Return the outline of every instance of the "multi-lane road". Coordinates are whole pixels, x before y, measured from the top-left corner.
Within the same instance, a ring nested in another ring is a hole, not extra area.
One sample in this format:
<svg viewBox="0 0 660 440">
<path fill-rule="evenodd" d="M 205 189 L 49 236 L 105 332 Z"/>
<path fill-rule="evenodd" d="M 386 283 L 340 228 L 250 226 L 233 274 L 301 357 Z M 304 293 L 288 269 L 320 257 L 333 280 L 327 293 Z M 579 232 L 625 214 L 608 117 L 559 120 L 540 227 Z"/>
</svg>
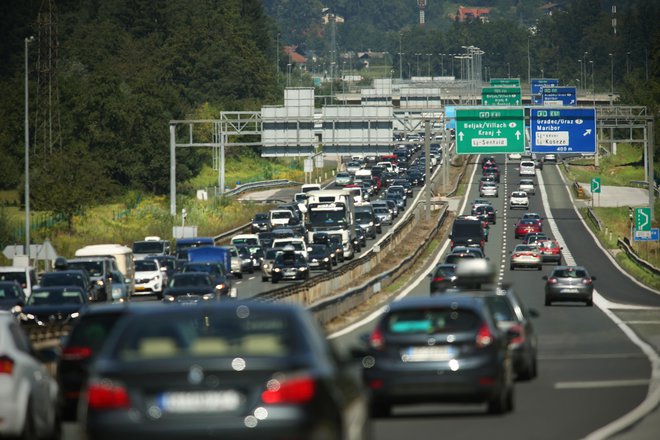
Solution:
<svg viewBox="0 0 660 440">
<path fill-rule="evenodd" d="M 539 343 L 539 377 L 529 382 L 517 382 L 516 387 L 516 407 L 513 413 L 502 416 L 487 415 L 481 405 L 427 405 L 395 407 L 391 418 L 374 420 L 373 439 L 425 438 L 448 437 L 454 439 L 492 438 L 541 439 L 574 439 L 583 438 L 627 414 L 641 403 L 647 395 L 652 372 L 649 358 L 621 329 L 610 317 L 611 313 L 600 308 L 573 304 L 558 304 L 551 307 L 544 307 L 542 275 L 547 274 L 552 266 L 546 266 L 543 271 L 529 270 L 509 271 L 508 255 L 518 241 L 514 238 L 513 229 L 521 211 L 510 211 L 507 206 L 508 194 L 519 186 L 517 162 L 505 162 L 504 156 L 498 156 L 502 171 L 499 197 L 492 200 L 498 212 L 498 222 L 492 226 L 486 248 L 487 255 L 498 269 L 500 283 L 512 284 L 527 306 L 538 310 L 541 316 L 535 320 Z M 579 217 L 557 167 L 550 165 L 537 172 L 536 182 L 539 190 L 530 199 L 530 212 L 540 212 L 545 218 L 543 231 L 563 243 L 566 262 L 586 265 L 596 278 L 596 307 L 613 303 L 649 307 L 660 307 L 660 296 L 642 287 L 619 271 L 596 243 Z M 368 319 L 329 336 L 342 351 L 357 345 L 361 334 L 369 333 L 375 322 Z M 261 282 L 260 274 L 256 273 L 235 284 L 240 298 L 249 298 L 271 289 L 272 284 Z M 426 276 L 410 282 L 401 295 L 429 295 L 429 281 Z M 478 179 L 480 172 L 476 168 L 459 213 L 468 213 L 471 200 L 478 198 Z M 68 426 L 66 438 L 76 438 L 78 426 Z M 446 244 L 435 257 L 439 261 L 447 251 Z M 276 198 L 289 197 L 287 190 L 282 190 Z"/>
</svg>

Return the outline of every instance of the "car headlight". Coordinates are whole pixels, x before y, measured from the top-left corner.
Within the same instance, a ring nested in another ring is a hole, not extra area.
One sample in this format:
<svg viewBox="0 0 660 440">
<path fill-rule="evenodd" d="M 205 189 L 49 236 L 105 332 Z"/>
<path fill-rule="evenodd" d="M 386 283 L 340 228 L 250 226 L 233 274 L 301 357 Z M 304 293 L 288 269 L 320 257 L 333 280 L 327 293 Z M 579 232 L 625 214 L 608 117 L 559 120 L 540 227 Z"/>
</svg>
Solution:
<svg viewBox="0 0 660 440">
<path fill-rule="evenodd" d="M 75 312 L 71 314 L 70 317 L 72 319 L 78 318 L 80 315 L 80 313 L 79 312 Z"/>
<path fill-rule="evenodd" d="M 371 227 L 375 226 L 373 225 L 375 224 L 371 221 L 372 222 L 369 222 L 368 226 Z"/>
<path fill-rule="evenodd" d="M 298 270 L 302 272 L 307 270 L 307 267 L 299 267 Z"/>
<path fill-rule="evenodd" d="M 174 296 L 170 295 L 166 295 L 163 297 L 163 301 L 166 302 L 173 302 L 177 299 Z"/>
<path fill-rule="evenodd" d="M 222 290 L 226 288 L 226 285 L 223 283 L 221 283 L 217 285 L 214 287 L 218 290 Z"/>
<path fill-rule="evenodd" d="M 281 270 L 282 269 L 275 267 L 277 268 L 273 268 L 273 272 L 280 272 Z"/>
<path fill-rule="evenodd" d="M 103 286 L 105 284 L 104 281 L 105 280 L 100 279 L 96 281 L 96 284 L 99 286 Z"/>
<path fill-rule="evenodd" d="M 268 270 L 270 267 L 270 265 L 268 264 L 264 264 L 263 267 L 264 269 Z"/>
<path fill-rule="evenodd" d="M 202 297 L 203 300 L 211 300 L 215 299 L 215 294 L 213 293 L 206 293 L 208 294 L 204 294 Z"/>
<path fill-rule="evenodd" d="M 327 257 L 323 259 L 324 262 L 328 262 L 329 260 L 329 258 Z"/>
<path fill-rule="evenodd" d="M 20 314 L 22 311 L 22 307 L 20 305 L 16 305 L 11 309 L 11 313 L 16 314 Z"/>
<path fill-rule="evenodd" d="M 122 295 L 122 289 L 119 287 L 113 287 L 111 293 L 113 298 L 120 298 Z"/>
</svg>

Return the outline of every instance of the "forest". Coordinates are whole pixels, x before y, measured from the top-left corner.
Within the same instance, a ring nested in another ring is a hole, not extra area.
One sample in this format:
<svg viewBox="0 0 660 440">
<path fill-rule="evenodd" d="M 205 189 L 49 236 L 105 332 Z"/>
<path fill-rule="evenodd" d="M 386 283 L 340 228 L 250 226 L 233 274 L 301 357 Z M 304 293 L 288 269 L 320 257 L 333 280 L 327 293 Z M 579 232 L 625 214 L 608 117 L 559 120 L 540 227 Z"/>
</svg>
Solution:
<svg viewBox="0 0 660 440">
<path fill-rule="evenodd" d="M 484 51 L 483 63 L 491 77 L 527 77 L 528 59 L 531 65 L 531 77 L 559 78 L 573 84 L 580 78 L 584 62 L 595 89 L 606 92 L 613 86 L 622 103 L 648 106 L 657 115 L 660 90 L 660 3 L 642 0 L 623 1 L 616 11 L 617 26 L 613 27 L 611 1 L 579 0 L 563 1 L 552 15 L 543 15 L 537 7 L 544 2 L 503 0 L 464 1 L 465 5 L 491 6 L 495 9 L 489 21 L 454 22 L 432 11 L 455 9 L 456 3 L 428 1 L 429 22 L 422 29 L 416 24 L 417 10 L 414 0 L 38 0 L 6 0 L 0 3 L 0 116 L 4 124 L 0 134 L 0 190 L 19 190 L 23 188 L 25 39 L 31 35 L 37 38 L 27 46 L 31 153 L 31 197 L 33 208 L 68 214 L 104 200 L 110 195 L 132 190 L 163 194 L 169 190 L 168 120 L 186 118 L 217 118 L 221 110 L 258 110 L 261 105 L 279 103 L 285 82 L 276 76 L 286 71 L 287 59 L 280 53 L 286 45 L 305 46 L 320 64 L 327 61 L 332 42 L 321 18 L 323 7 L 343 16 L 346 22 L 336 25 L 336 52 L 371 50 L 387 51 L 395 76 L 399 76 L 397 53 L 402 52 L 407 65 L 416 53 L 431 54 L 429 71 L 449 74 L 449 57 L 440 54 L 460 53 L 462 46 L 475 45 Z M 186 150 L 178 154 L 177 182 L 195 176 L 211 156 L 204 150 Z M 57 100 L 56 137 L 44 123 L 44 99 Z M 49 4 L 55 11 L 52 28 L 43 27 Z M 44 89 L 48 73 L 55 88 L 49 93 Z M 54 36 L 44 29 L 57 29 Z"/>
</svg>

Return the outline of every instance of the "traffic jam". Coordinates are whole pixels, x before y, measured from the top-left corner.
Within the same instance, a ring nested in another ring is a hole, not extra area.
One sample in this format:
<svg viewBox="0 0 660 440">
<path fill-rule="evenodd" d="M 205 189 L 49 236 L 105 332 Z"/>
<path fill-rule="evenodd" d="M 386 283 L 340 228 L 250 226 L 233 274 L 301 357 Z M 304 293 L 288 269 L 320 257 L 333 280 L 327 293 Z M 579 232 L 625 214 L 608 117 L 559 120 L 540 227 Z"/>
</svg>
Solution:
<svg viewBox="0 0 660 440">
<path fill-rule="evenodd" d="M 419 138 L 405 139 L 389 156 L 349 158 L 330 183 L 302 185 L 290 201 L 254 216 L 247 232 L 234 235 L 227 245 L 217 245 L 212 237 L 181 238 L 173 243 L 155 236 L 127 245 L 90 245 L 76 251 L 74 259 L 57 258 L 52 271 L 38 275 L 33 269 L 0 267 L 4 314 L 2 323 L 16 336 L 3 341 L 2 371 L 13 379 L 10 392 L 20 396 L 19 386 L 26 380 L 40 396 L 39 402 L 16 408 L 4 432 L 32 432 L 45 437 L 61 432 L 62 423 L 76 423 L 88 438 L 140 437 L 153 438 L 194 438 L 217 434 L 233 438 L 368 438 L 375 420 L 391 417 L 394 408 L 426 403 L 479 404 L 488 415 L 514 412 L 516 384 L 535 380 L 538 375 L 538 338 L 534 323 L 540 311 L 527 307 L 510 283 L 496 282 L 495 256 L 488 252 L 492 226 L 502 221 L 516 223 L 504 230 L 516 241 L 502 265 L 513 271 L 543 271 L 545 307 L 563 301 L 593 306 L 594 278 L 584 266 L 567 264 L 560 241 L 553 237 L 541 213 L 530 211 L 531 199 L 540 197 L 537 175 L 554 156 L 539 158 L 529 153 L 482 157 L 474 164 L 478 197 L 454 218 L 447 238 L 447 251 L 428 274 L 426 294 L 395 300 L 379 315 L 369 332 L 362 333 L 348 355 L 339 352 L 310 312 L 294 304 L 264 303 L 243 297 L 241 283 L 259 279 L 265 290 L 310 279 L 357 257 L 406 212 L 408 202 L 427 179 Z M 20 353 L 31 345 L 27 336 L 57 328 L 62 346 L 39 348 L 32 357 Z M 430 145 L 431 171 L 440 166 L 441 145 Z M 56 366 L 54 376 L 45 370 L 48 364 Z M 518 170 L 517 180 L 507 171 Z"/>
</svg>

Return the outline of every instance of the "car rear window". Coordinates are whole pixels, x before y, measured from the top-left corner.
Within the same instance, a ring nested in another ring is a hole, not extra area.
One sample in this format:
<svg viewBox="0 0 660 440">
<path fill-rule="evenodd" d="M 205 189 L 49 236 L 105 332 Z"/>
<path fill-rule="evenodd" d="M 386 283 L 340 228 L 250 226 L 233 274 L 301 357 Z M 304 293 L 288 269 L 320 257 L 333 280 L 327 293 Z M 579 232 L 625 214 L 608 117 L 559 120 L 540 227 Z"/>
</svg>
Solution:
<svg viewBox="0 0 660 440">
<path fill-rule="evenodd" d="M 384 324 L 384 330 L 393 334 L 423 334 L 453 332 L 462 332 L 476 330 L 481 323 L 481 319 L 473 311 L 458 308 L 456 309 L 444 308 L 430 309 L 399 310 L 391 312 L 385 319 Z"/>
<path fill-rule="evenodd" d="M 436 268 L 434 275 L 436 277 L 450 277 L 454 276 L 455 272 L 455 266 L 441 266 Z"/>
<path fill-rule="evenodd" d="M 546 248 L 554 249 L 559 248 L 559 246 L 556 242 L 550 241 L 544 241 L 539 244 L 543 247 Z"/>
<path fill-rule="evenodd" d="M 132 319 L 123 330 L 112 351 L 115 356 L 123 361 L 135 361 L 197 357 L 226 357 L 247 356 L 284 358 L 299 350 L 300 341 L 296 337 L 290 317 L 280 313 L 256 313 L 250 310 L 246 315 L 232 309 L 231 311 L 202 311 L 195 313 L 180 313 L 164 316 L 160 314 Z"/>
<path fill-rule="evenodd" d="M 553 274 L 554 277 L 563 278 L 582 278 L 587 276 L 586 270 L 576 269 L 556 269 Z"/>
<path fill-rule="evenodd" d="M 516 321 L 517 318 L 513 309 L 510 303 L 506 297 L 502 296 L 496 296 L 487 298 L 488 303 L 492 312 L 493 316 L 497 322 L 506 321 Z"/>
<path fill-rule="evenodd" d="M 67 341 L 67 346 L 73 346 L 88 347 L 94 352 L 100 349 L 107 338 L 108 334 L 118 320 L 123 314 L 119 312 L 114 312 L 110 313 L 102 313 L 85 316 L 84 315 L 74 328 Z"/>
<path fill-rule="evenodd" d="M 482 226 L 480 221 L 476 221 L 468 222 L 454 223 L 452 231 L 453 236 L 459 237 L 466 236 L 479 236 L 483 235 Z"/>
</svg>

